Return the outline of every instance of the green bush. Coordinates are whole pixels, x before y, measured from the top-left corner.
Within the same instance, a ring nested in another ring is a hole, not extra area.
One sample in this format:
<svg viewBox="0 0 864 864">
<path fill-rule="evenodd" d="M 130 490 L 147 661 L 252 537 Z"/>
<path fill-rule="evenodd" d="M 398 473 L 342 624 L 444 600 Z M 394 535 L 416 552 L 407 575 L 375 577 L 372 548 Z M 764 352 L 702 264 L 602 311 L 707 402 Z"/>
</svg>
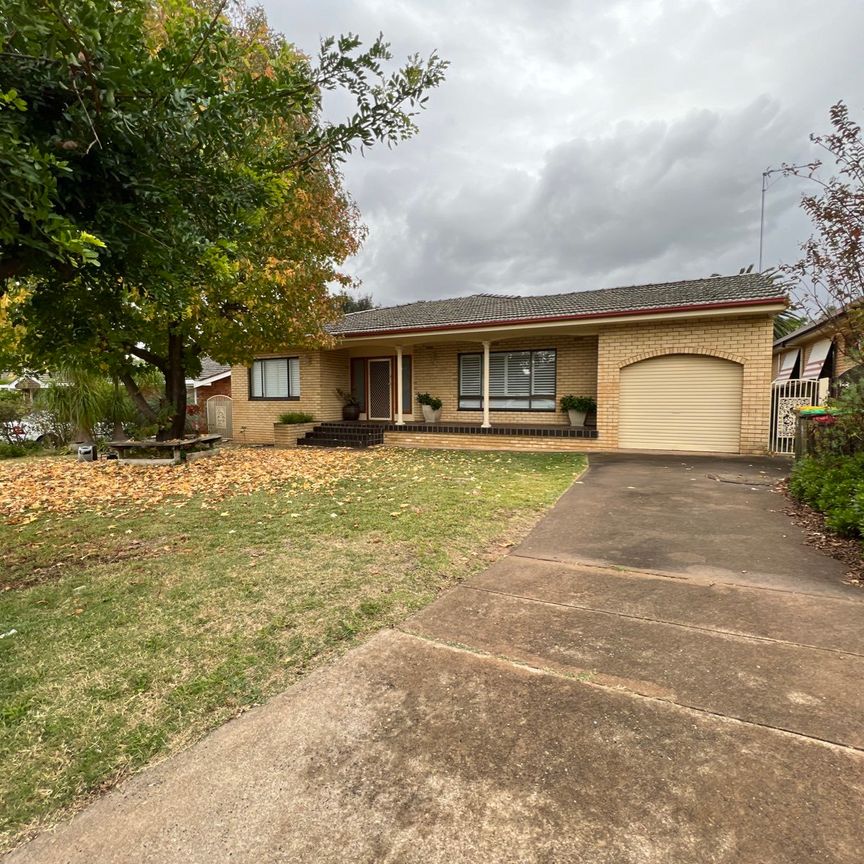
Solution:
<svg viewBox="0 0 864 864">
<path fill-rule="evenodd" d="M 417 393 L 417 400 L 420 405 L 427 405 L 434 411 L 439 410 L 443 404 L 442 400 L 438 397 L 432 396 L 428 393 Z"/>
<path fill-rule="evenodd" d="M 829 529 L 846 536 L 864 535 L 864 462 L 864 452 L 851 456 L 825 456 L 806 458 L 795 464 L 790 481 L 790 491 L 793 496 L 823 513 Z"/>
<path fill-rule="evenodd" d="M 0 459 L 16 458 L 31 455 L 35 452 L 39 452 L 43 449 L 37 442 L 28 441 L 20 443 L 10 443 L 0 442 Z"/>
<path fill-rule="evenodd" d="M 287 412 L 279 415 L 279 422 L 283 424 L 289 425 L 309 423 L 314 421 L 313 415 L 305 412 Z"/>
<path fill-rule="evenodd" d="M 594 398 L 590 396 L 576 396 L 572 394 L 567 394 L 560 399 L 560 405 L 563 411 L 572 411 L 587 413 L 596 409 L 596 402 Z"/>
</svg>

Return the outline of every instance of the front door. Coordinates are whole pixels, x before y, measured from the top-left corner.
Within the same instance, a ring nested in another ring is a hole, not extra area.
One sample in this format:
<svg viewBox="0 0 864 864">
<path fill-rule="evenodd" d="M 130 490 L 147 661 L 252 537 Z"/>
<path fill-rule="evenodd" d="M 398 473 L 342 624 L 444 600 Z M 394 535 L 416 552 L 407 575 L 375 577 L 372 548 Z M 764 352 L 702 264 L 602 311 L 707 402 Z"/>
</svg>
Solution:
<svg viewBox="0 0 864 864">
<path fill-rule="evenodd" d="M 368 366 L 369 393 L 368 398 L 368 420 L 388 420 L 392 419 L 391 408 L 391 394 L 392 390 L 391 367 L 391 361 L 388 357 L 383 359 L 369 359 Z"/>
</svg>

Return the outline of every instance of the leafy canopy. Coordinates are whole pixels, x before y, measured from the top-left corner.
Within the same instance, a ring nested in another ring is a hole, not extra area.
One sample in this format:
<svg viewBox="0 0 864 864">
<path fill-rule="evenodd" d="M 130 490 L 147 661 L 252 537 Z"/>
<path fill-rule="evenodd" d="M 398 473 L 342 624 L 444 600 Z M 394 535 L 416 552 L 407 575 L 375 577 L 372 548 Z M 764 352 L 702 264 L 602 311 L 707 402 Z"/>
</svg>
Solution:
<svg viewBox="0 0 864 864">
<path fill-rule="evenodd" d="M 158 367 L 165 374 L 167 399 L 181 415 L 180 383 L 206 353 L 224 362 L 239 362 L 277 345 L 321 343 L 324 323 L 337 314 L 326 285 L 351 283 L 338 269 L 363 238 L 356 210 L 342 187 L 337 164 L 356 147 L 397 143 L 416 132 L 413 119 L 447 67 L 437 56 L 410 58 L 402 68 L 389 74 L 390 49 L 381 36 L 365 49 L 354 35 L 325 40 L 315 64 L 269 27 L 262 10 L 197 0 L 0 0 L 0 269 L 1 351 L 14 352 L 19 365 L 42 367 L 78 357 L 128 381 L 132 356 Z M 322 93 L 337 89 L 351 95 L 357 110 L 341 124 L 322 119 Z"/>
</svg>

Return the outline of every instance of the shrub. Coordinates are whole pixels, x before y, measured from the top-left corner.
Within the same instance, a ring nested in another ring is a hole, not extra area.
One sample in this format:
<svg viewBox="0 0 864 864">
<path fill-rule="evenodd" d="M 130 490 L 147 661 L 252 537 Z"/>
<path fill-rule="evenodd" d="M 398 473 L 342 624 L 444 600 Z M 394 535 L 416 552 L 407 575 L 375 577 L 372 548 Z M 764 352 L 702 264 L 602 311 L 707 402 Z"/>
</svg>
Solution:
<svg viewBox="0 0 864 864">
<path fill-rule="evenodd" d="M 596 409 L 596 402 L 594 398 L 590 396 L 576 396 L 569 394 L 561 397 L 560 404 L 562 410 L 567 411 L 573 410 L 574 411 L 587 413 Z"/>
<path fill-rule="evenodd" d="M 305 412 L 287 412 L 279 415 L 279 422 L 283 424 L 289 425 L 309 423 L 314 421 L 313 415 Z"/>
<path fill-rule="evenodd" d="M 10 443 L 0 442 L 0 459 L 17 458 L 33 454 L 42 450 L 42 447 L 38 443 L 30 441 L 11 444 Z"/>
<path fill-rule="evenodd" d="M 828 528 L 844 536 L 855 536 L 864 534 L 864 453 L 853 456 L 828 455 L 803 459 L 794 466 L 790 482 L 790 491 L 793 496 L 823 513 Z"/>
<path fill-rule="evenodd" d="M 443 403 L 440 398 L 432 396 L 428 393 L 417 393 L 417 400 L 420 405 L 427 405 L 434 411 L 438 410 L 442 407 Z"/>
</svg>

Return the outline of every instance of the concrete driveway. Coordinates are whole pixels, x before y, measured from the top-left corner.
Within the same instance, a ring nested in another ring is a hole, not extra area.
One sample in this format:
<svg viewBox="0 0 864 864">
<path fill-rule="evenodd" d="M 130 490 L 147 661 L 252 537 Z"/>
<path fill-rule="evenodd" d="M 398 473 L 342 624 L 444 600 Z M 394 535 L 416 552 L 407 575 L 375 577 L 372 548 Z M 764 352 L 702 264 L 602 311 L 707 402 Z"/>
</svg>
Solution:
<svg viewBox="0 0 864 864">
<path fill-rule="evenodd" d="M 775 463 L 736 460 L 593 456 L 591 468 L 515 552 L 393 631 L 389 631 L 182 754 L 134 778 L 54 833 L 46 833 L 10 857 L 13 862 L 588 862 L 599 864 L 723 862 L 858 863 L 864 846 L 864 603 L 859 589 L 842 584 L 842 567 L 807 548 L 784 514 L 781 498 L 758 480 L 781 472 Z"/>
</svg>

